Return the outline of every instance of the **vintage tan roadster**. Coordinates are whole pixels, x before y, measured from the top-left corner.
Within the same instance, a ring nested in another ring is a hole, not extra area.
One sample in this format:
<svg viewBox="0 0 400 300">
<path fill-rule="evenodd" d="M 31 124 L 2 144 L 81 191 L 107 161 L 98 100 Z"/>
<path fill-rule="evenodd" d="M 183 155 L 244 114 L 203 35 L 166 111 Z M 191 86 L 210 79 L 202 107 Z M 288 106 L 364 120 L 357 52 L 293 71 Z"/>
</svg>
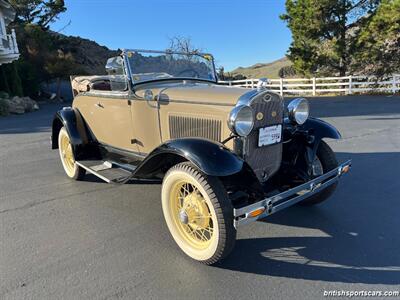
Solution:
<svg viewBox="0 0 400 300">
<path fill-rule="evenodd" d="M 58 149 L 63 167 L 68 177 L 77 180 L 82 180 L 87 171 L 110 183 L 124 183 L 132 179 L 147 180 L 159 180 L 162 184 L 161 200 L 164 217 L 172 236 L 180 248 L 190 257 L 207 264 L 212 264 L 227 256 L 234 247 L 237 227 L 265 217 L 299 202 L 304 205 L 313 205 L 326 200 L 335 190 L 339 177 L 349 170 L 351 162 L 338 163 L 333 152 L 323 138 L 340 139 L 340 134 L 336 129 L 324 121 L 309 117 L 309 105 L 305 98 L 294 99 L 285 107 L 282 97 L 268 90 L 265 80 L 260 80 L 258 88 L 252 90 L 218 84 L 213 58 L 210 54 L 131 50 L 124 50 L 120 56 L 109 59 L 106 66 L 108 76 L 75 77 L 72 81 L 74 99 L 72 107 L 66 107 L 56 113 L 52 126 L 52 149 Z"/>
</svg>

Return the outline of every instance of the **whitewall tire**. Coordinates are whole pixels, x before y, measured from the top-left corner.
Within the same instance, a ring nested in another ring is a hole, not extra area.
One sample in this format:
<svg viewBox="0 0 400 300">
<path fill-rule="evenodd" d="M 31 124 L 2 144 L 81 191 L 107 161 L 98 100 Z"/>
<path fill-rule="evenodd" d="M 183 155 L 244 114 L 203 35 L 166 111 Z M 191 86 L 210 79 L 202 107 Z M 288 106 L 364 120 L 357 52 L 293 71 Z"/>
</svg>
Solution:
<svg viewBox="0 0 400 300">
<path fill-rule="evenodd" d="M 215 263 L 228 255 L 233 248 L 236 237 L 236 231 L 233 225 L 233 209 L 224 187 L 218 178 L 205 175 L 197 168 L 192 164 L 184 162 L 172 167 L 167 173 L 164 178 L 162 188 L 162 203 L 163 213 L 168 227 L 172 236 L 182 251 L 192 258 L 206 264 L 211 264 Z"/>
</svg>

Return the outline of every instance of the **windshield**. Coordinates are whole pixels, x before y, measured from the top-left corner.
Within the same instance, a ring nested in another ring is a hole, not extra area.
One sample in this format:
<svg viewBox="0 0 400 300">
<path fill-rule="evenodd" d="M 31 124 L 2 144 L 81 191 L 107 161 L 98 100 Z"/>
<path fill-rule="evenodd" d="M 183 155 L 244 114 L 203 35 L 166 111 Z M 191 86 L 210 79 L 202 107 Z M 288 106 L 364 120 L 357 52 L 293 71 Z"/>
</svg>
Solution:
<svg viewBox="0 0 400 300">
<path fill-rule="evenodd" d="M 153 51 L 145 51 L 133 50 L 126 52 L 127 62 L 128 60 L 133 83 L 135 84 L 148 81 L 166 79 L 184 78 L 185 79 L 199 79 L 211 81 L 216 81 L 214 65 L 212 56 L 208 54 L 186 53 L 161 52 Z"/>
</svg>

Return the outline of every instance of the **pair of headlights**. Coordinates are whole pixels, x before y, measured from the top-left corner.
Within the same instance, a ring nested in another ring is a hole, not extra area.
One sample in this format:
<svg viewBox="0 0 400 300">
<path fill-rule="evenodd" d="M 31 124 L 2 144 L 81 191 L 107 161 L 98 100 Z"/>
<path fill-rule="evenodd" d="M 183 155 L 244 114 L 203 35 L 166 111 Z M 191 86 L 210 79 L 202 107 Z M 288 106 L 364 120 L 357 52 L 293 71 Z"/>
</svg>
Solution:
<svg viewBox="0 0 400 300">
<path fill-rule="evenodd" d="M 252 108 L 246 105 L 239 105 L 234 108 L 230 113 L 228 120 L 228 126 L 232 132 L 240 136 L 245 136 L 249 135 L 253 128 L 254 124 L 254 116 Z M 308 118 L 309 114 L 309 105 L 307 100 L 303 98 L 296 98 L 289 103 L 287 107 L 288 112 L 288 116 L 291 121 L 299 125 L 304 124 Z"/>
</svg>

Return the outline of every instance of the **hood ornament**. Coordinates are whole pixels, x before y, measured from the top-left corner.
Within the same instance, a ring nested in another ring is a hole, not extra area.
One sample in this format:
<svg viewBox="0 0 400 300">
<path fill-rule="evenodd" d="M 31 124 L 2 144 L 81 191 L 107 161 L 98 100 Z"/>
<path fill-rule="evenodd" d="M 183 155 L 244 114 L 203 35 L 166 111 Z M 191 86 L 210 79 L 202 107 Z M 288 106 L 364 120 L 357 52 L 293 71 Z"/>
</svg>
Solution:
<svg viewBox="0 0 400 300">
<path fill-rule="evenodd" d="M 267 85 L 270 84 L 270 80 L 269 80 L 266 78 L 260 78 L 258 81 L 257 86 L 257 90 L 259 91 L 266 88 Z"/>
</svg>

